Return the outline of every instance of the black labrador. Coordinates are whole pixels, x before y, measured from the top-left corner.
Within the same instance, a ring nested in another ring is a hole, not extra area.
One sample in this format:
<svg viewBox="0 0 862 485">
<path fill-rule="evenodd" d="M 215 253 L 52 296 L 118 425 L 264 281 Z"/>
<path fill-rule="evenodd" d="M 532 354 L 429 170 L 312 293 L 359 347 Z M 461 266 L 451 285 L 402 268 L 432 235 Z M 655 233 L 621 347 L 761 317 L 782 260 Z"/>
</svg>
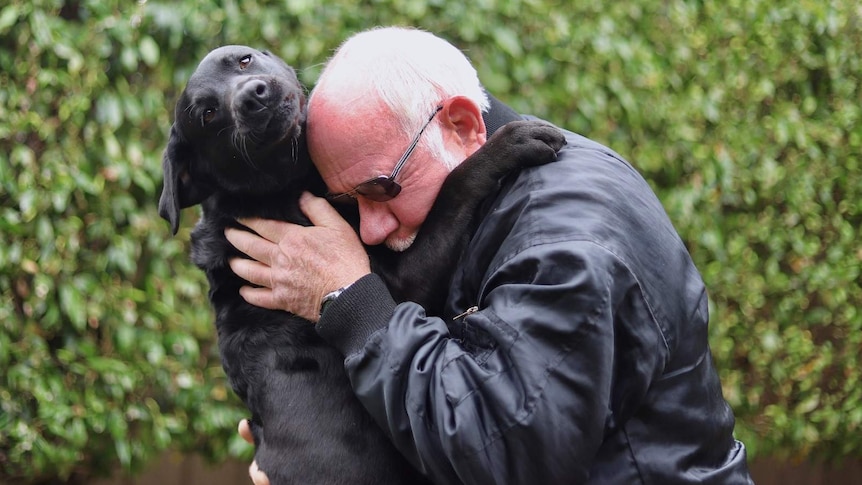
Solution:
<svg viewBox="0 0 862 485">
<path fill-rule="evenodd" d="M 322 194 L 326 189 L 309 159 L 304 141 L 305 91 L 293 69 L 275 55 L 243 46 L 225 46 L 210 52 L 196 69 L 178 101 L 163 162 L 165 181 L 159 204 L 159 214 L 170 222 L 173 233 L 177 232 L 181 209 L 201 203 L 202 216 L 191 234 L 192 261 L 206 272 L 210 286 L 209 297 L 214 309 L 222 364 L 232 386 L 251 412 L 257 462 L 273 484 L 420 484 L 426 480 L 400 455 L 353 394 L 343 364 L 344 357 L 318 337 L 311 323 L 286 312 L 265 310 L 245 303 L 237 291 L 246 283 L 229 270 L 228 259 L 240 255 L 224 238 L 225 226 L 240 227 L 235 218 L 258 217 L 310 224 L 296 204 L 303 189 Z M 402 254 L 371 247 L 373 269 L 387 281 L 397 301 L 414 300 L 436 315 L 443 306 L 449 274 L 474 228 L 477 208 L 497 187 L 502 176 L 521 167 L 552 162 L 565 141 L 560 130 L 545 122 L 515 121 L 498 130 L 481 149 L 451 173 L 413 246 Z M 356 214 L 346 214 L 356 225 Z"/>
</svg>

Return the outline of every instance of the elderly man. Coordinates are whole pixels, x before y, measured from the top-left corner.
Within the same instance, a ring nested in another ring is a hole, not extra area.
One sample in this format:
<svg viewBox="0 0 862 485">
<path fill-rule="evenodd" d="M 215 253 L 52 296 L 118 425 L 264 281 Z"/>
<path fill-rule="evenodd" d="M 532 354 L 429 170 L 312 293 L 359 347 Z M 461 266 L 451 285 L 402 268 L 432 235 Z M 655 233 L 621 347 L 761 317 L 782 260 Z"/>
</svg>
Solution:
<svg viewBox="0 0 862 485">
<path fill-rule="evenodd" d="M 370 272 L 369 261 L 357 236 L 324 199 L 305 196 L 300 203 L 315 227 L 260 220 L 247 222 L 262 237 L 230 229 L 228 240 L 257 261 L 237 259 L 230 264 L 237 274 L 261 287 L 241 290 L 251 304 L 293 312 L 316 322 L 319 334 L 343 352 L 354 391 L 404 455 L 437 484 L 520 484 L 751 483 L 744 446 L 732 436 L 734 417 L 722 394 L 707 341 L 707 295 L 699 274 L 657 198 L 634 168 L 611 149 L 567 131 L 567 143 L 555 163 L 525 170 L 508 180 L 485 208 L 483 218 L 452 277 L 444 315 L 429 315 L 414 302 L 395 302 L 380 278 Z M 334 199 L 354 198 L 359 207 L 361 241 L 368 245 L 385 244 L 396 252 L 410 246 L 449 171 L 481 146 L 488 135 L 482 113 L 489 107 L 474 69 L 456 47 L 426 32 L 388 27 L 361 33 L 346 41 L 329 62 L 309 102 L 308 148 Z M 416 132 L 423 138 L 396 175 L 388 175 Z"/>
</svg>

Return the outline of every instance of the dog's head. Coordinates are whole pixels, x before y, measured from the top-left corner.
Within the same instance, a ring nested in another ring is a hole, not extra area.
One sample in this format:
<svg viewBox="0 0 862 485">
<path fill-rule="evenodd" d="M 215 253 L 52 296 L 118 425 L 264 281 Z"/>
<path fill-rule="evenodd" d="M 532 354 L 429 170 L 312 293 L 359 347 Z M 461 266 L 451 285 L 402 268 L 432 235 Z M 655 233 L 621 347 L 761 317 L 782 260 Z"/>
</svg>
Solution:
<svg viewBox="0 0 862 485">
<path fill-rule="evenodd" d="M 262 193 L 282 187 L 304 177 L 310 165 L 305 149 L 303 136 L 306 102 L 305 93 L 293 69 L 278 57 L 246 46 L 225 46 L 211 51 L 200 63 L 190 78 L 176 105 L 174 122 L 163 158 L 164 185 L 159 204 L 159 214 L 171 223 L 173 233 L 177 231 L 181 209 L 201 202 L 217 191 Z"/>
</svg>

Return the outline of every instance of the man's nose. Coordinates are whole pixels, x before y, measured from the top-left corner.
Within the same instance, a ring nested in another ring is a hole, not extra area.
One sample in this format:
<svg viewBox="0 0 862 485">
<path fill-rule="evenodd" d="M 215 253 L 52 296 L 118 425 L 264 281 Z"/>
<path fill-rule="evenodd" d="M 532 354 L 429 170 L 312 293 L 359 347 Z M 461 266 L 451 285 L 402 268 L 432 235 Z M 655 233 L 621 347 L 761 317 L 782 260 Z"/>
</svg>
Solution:
<svg viewBox="0 0 862 485">
<path fill-rule="evenodd" d="M 376 245 L 384 243 L 390 234 L 394 233 L 398 228 L 399 224 L 397 219 L 389 209 L 386 203 L 370 201 L 365 199 L 360 196 L 358 200 L 359 205 L 360 223 L 360 237 L 363 242 L 368 245 Z"/>
</svg>

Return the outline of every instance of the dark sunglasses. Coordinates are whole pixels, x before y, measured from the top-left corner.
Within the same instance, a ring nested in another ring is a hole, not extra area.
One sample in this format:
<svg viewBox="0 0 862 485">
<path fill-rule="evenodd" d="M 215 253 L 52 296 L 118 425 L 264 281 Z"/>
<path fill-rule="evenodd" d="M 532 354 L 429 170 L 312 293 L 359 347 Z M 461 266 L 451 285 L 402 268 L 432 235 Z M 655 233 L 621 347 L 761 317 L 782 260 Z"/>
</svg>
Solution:
<svg viewBox="0 0 862 485">
<path fill-rule="evenodd" d="M 395 179 L 414 150 L 418 143 L 422 134 L 438 112 L 442 110 L 443 106 L 436 106 L 436 108 L 414 138 L 405 152 L 400 158 L 390 176 L 380 175 L 365 181 L 356 186 L 351 191 L 335 194 L 328 193 L 326 197 L 331 201 L 343 202 L 345 197 L 355 200 L 357 194 L 376 202 L 383 202 L 391 200 L 399 194 L 402 188 L 395 180 Z"/>
</svg>

